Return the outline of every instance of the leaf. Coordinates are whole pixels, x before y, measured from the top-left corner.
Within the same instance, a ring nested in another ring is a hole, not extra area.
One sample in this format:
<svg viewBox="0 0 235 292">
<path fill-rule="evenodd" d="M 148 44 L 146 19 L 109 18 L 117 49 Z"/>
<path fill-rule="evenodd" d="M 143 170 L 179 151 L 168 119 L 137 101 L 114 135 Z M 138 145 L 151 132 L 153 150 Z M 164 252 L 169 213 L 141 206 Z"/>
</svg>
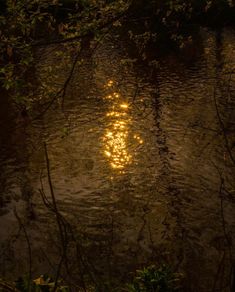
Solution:
<svg viewBox="0 0 235 292">
<path fill-rule="evenodd" d="M 117 21 L 113 22 L 113 26 L 115 27 L 119 27 L 123 25 L 121 23 L 118 19 Z"/>
<path fill-rule="evenodd" d="M 45 280 L 44 280 L 43 276 L 40 276 L 40 277 L 32 281 L 37 285 L 44 285 L 45 284 Z"/>
</svg>

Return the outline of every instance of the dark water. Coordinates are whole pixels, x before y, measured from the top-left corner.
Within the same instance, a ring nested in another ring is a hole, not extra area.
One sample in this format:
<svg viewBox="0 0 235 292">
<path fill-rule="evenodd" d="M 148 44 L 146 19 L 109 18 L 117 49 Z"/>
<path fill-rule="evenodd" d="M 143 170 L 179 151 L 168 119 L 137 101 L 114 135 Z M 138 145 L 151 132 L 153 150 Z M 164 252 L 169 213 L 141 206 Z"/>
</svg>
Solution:
<svg viewBox="0 0 235 292">
<path fill-rule="evenodd" d="M 91 54 L 85 54 L 83 62 L 77 67 L 65 96 L 64 110 L 52 107 L 41 119 L 32 121 L 11 115 L 11 105 L 1 100 L 0 176 L 1 202 L 1 261 L 0 266 L 1 276 L 12 279 L 29 271 L 29 242 L 32 264 L 32 272 L 35 277 L 43 273 L 54 274 L 60 259 L 55 217 L 44 204 L 39 191 L 43 187 L 46 197 L 51 197 L 48 185 L 43 141 L 46 141 L 50 163 L 50 172 L 59 211 L 71 225 L 82 247 L 82 252 L 97 281 L 118 286 L 137 268 L 153 263 L 168 263 L 186 276 L 186 291 L 232 291 L 231 282 L 234 267 L 235 199 L 235 174 L 234 170 L 235 146 L 235 33 L 230 28 L 220 32 L 201 31 L 200 39 L 192 47 L 182 50 L 181 54 L 171 54 L 158 60 L 157 70 L 129 59 L 124 42 L 117 38 L 109 37 Z M 45 84 L 56 87 L 67 77 L 68 67 L 54 55 L 53 50 L 41 50 L 37 72 Z M 68 253 L 71 281 L 76 279 L 78 273 L 74 248 L 71 243 Z M 50 63 L 59 65 L 56 79 L 45 78 L 44 65 Z M 115 291 L 109 287 L 103 291 Z"/>
</svg>

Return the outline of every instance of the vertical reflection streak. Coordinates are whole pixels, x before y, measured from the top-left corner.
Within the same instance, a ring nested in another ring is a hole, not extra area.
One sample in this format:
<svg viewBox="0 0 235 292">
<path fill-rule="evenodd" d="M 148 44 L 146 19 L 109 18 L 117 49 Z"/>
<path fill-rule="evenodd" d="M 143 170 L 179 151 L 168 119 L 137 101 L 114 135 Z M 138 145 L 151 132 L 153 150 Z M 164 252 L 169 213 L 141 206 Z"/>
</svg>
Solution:
<svg viewBox="0 0 235 292">
<path fill-rule="evenodd" d="M 114 91 L 108 95 L 103 99 L 109 100 L 111 104 L 110 110 L 107 114 L 107 117 L 109 117 L 110 121 L 108 125 L 103 138 L 104 146 L 104 153 L 110 164 L 113 169 L 123 170 L 127 165 L 131 163 L 132 159 L 132 155 L 129 153 L 128 144 L 129 128 L 131 123 L 130 110 L 129 105 L 123 101 L 123 99 L 119 93 Z M 111 89 L 113 89 L 114 82 L 110 79 L 105 87 Z"/>
</svg>

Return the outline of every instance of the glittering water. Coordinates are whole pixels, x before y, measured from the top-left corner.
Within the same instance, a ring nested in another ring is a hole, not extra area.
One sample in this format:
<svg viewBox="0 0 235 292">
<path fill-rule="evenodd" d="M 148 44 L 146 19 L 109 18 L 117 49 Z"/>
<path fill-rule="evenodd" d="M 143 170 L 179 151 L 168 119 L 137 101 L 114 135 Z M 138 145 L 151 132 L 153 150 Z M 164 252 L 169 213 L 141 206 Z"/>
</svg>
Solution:
<svg viewBox="0 0 235 292">
<path fill-rule="evenodd" d="M 13 211 L 14 207 L 25 227 L 31 244 L 33 272 L 35 276 L 41 273 L 53 273 L 59 261 L 54 217 L 42 201 L 39 191 L 43 187 L 46 197 L 51 197 L 47 180 L 43 140 L 47 143 L 51 175 L 58 206 L 61 213 L 73 227 L 84 249 L 84 253 L 93 267 L 98 278 L 110 282 L 120 282 L 138 267 L 152 263 L 167 262 L 186 274 L 188 291 L 229 291 L 229 281 L 234 260 L 233 240 L 235 229 L 234 204 L 234 164 L 230 156 L 234 157 L 235 129 L 235 75 L 230 73 L 235 70 L 235 35 L 233 30 L 226 29 L 222 32 L 202 31 L 197 47 L 185 48 L 179 55 L 173 54 L 159 58 L 157 69 L 153 70 L 149 66 L 133 62 L 126 52 L 126 44 L 119 39 L 109 37 L 99 46 L 94 54 L 85 56 L 83 62 L 77 67 L 66 93 L 63 112 L 59 107 L 52 108 L 39 120 L 31 122 L 10 115 L 11 105 L 6 103 L 1 105 L 1 154 L 0 158 L 1 204 L 1 274 L 8 277 L 28 271 L 28 251 L 24 233 Z M 38 74 L 42 74 L 43 63 L 51 59 L 53 53 L 41 51 L 43 62 L 39 65 Z M 76 260 L 71 246 L 70 257 L 71 267 L 75 266 Z M 66 72 L 66 67 L 54 83 L 63 79 Z"/>
</svg>

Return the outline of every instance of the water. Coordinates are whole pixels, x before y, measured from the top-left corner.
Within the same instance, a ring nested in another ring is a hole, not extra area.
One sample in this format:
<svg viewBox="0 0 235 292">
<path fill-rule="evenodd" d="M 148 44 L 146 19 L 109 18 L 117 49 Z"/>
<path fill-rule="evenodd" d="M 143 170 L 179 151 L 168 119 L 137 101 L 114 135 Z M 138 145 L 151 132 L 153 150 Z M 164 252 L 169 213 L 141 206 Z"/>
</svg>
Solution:
<svg viewBox="0 0 235 292">
<path fill-rule="evenodd" d="M 78 265 L 79 259 L 75 257 L 75 243 L 69 243 L 68 253 L 70 272 L 69 281 L 74 283 L 83 272 L 83 268 L 90 270 L 98 282 L 119 286 L 128 278 L 135 269 L 153 263 L 167 263 L 186 274 L 186 291 L 230 291 L 231 268 L 234 264 L 234 252 L 233 241 L 235 229 L 234 204 L 234 164 L 230 156 L 234 157 L 235 129 L 234 117 L 235 75 L 229 73 L 235 70 L 235 35 L 233 30 L 227 29 L 221 32 L 214 32 L 203 29 L 197 44 L 182 51 L 180 55 L 172 54 L 159 58 L 157 69 L 153 70 L 141 63 L 131 61 L 127 51 L 127 44 L 117 37 L 107 37 L 93 54 L 85 53 L 83 63 L 77 66 L 65 95 L 64 110 L 54 106 L 39 119 L 34 121 L 13 116 L 10 103 L 1 100 L 1 153 L 0 157 L 1 179 L 1 275 L 13 279 L 29 270 L 29 242 L 32 260 L 32 272 L 35 277 L 43 273 L 55 274 L 60 254 L 55 217 L 44 204 L 39 191 L 42 187 L 50 200 L 50 193 L 47 178 L 43 141 L 46 141 L 50 164 L 50 173 L 59 210 L 72 227 L 77 241 L 82 247 L 83 264 Z M 52 65 L 58 61 L 52 50 L 41 50 L 36 74 L 44 78 L 43 68 L 51 59 Z M 46 81 L 56 87 L 66 78 L 68 69 L 65 64 L 56 79 Z M 112 291 L 110 287 L 102 290 Z"/>
</svg>

